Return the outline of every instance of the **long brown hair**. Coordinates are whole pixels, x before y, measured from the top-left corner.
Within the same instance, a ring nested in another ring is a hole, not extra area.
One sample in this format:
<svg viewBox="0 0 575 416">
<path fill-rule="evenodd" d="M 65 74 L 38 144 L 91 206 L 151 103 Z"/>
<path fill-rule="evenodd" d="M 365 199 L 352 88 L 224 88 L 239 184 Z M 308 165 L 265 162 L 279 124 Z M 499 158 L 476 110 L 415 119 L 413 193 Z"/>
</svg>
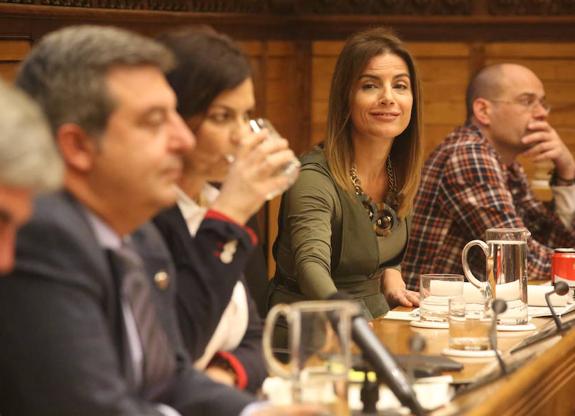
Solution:
<svg viewBox="0 0 575 416">
<path fill-rule="evenodd" d="M 351 117 L 350 100 L 352 89 L 370 60 L 376 56 L 387 53 L 396 55 L 404 60 L 408 68 L 412 87 L 413 103 L 410 120 L 406 129 L 394 140 L 390 153 L 398 180 L 399 204 L 398 215 L 403 218 L 410 212 L 419 183 L 422 162 L 421 129 L 421 91 L 414 59 L 401 41 L 390 30 L 380 27 L 357 33 L 347 40 L 338 58 L 331 84 L 328 110 L 327 133 L 324 150 L 326 159 L 336 184 L 352 193 L 353 187 L 349 175 L 354 156 L 351 135 L 352 124 Z"/>
</svg>

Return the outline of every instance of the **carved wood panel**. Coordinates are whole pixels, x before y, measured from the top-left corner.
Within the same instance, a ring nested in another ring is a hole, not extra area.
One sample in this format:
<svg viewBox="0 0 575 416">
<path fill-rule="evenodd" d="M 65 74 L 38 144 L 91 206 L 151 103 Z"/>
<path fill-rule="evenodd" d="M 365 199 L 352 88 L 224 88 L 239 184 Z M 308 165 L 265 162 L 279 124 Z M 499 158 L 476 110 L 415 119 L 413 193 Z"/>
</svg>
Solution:
<svg viewBox="0 0 575 416">
<path fill-rule="evenodd" d="M 488 10 L 490 14 L 495 15 L 558 15 L 575 14 L 575 0 L 490 0 Z"/>
<path fill-rule="evenodd" d="M 213 1 L 209 0 L 0 0 L 0 3 L 6 3 L 51 6 L 93 8 L 164 11 L 183 12 L 232 13 L 249 13 L 260 12 L 266 10 L 268 2 L 259 0 L 217 0 Z"/>
<path fill-rule="evenodd" d="M 68 7 L 183 12 L 216 13 L 266 13 L 295 15 L 304 14 L 315 14 L 322 15 L 345 14 L 414 15 L 461 15 L 482 14 L 486 11 L 492 15 L 558 15 L 575 14 L 575 0 L 484 0 L 480 1 L 464 0 L 0 0 L 0 3 Z"/>
<path fill-rule="evenodd" d="M 297 12 L 325 14 L 342 14 L 346 13 L 363 14 L 408 15 L 447 15 L 470 14 L 472 9 L 472 1 L 468 0 L 358 0 L 315 0 L 298 2 Z"/>
</svg>

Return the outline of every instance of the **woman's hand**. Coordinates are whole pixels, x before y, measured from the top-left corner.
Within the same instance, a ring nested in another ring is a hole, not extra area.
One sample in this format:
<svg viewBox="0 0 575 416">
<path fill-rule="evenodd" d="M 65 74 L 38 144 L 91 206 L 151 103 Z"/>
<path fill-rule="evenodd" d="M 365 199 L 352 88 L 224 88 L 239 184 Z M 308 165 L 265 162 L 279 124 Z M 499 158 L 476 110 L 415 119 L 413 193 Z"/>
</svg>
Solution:
<svg viewBox="0 0 575 416">
<path fill-rule="evenodd" d="M 294 181 L 295 177 L 291 178 L 278 173 L 282 167 L 295 158 L 294 154 L 288 147 L 288 143 L 286 139 L 265 140 L 267 134 L 265 130 L 259 133 L 250 134 L 242 139 L 237 151 L 230 166 L 229 172 L 223 184 L 218 197 L 211 207 L 233 219 L 243 225 L 252 215 L 258 211 L 265 201 L 284 192 Z"/>
<path fill-rule="evenodd" d="M 385 295 L 388 302 L 391 308 L 398 306 L 415 307 L 419 306 L 419 294 L 420 293 L 405 289 L 396 289 L 391 291 Z"/>
<path fill-rule="evenodd" d="M 419 293 L 406 289 L 405 283 L 402 278 L 401 274 L 398 270 L 392 269 L 385 269 L 382 279 L 383 279 L 383 292 L 391 309 L 397 306 L 415 307 L 419 306 Z"/>
</svg>

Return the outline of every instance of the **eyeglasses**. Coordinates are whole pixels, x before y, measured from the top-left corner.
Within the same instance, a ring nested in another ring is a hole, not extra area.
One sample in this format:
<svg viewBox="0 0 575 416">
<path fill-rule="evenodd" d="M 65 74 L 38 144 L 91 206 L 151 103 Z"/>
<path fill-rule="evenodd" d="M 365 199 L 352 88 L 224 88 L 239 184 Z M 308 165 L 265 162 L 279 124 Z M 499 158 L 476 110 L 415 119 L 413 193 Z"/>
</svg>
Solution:
<svg viewBox="0 0 575 416">
<path fill-rule="evenodd" d="M 522 107 L 527 111 L 533 112 L 538 103 L 548 114 L 551 110 L 551 105 L 543 98 L 539 98 L 535 95 L 529 94 L 527 95 L 523 95 L 518 97 L 514 100 L 504 100 L 488 99 L 489 101 L 499 103 L 513 104 L 518 105 Z"/>
</svg>

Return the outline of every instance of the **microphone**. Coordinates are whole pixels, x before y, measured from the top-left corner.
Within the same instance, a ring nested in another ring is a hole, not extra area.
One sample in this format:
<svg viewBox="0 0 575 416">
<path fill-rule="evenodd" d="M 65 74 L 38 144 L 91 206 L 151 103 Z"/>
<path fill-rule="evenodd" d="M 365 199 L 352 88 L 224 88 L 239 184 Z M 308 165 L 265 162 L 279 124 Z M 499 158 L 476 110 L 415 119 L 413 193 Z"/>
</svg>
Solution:
<svg viewBox="0 0 575 416">
<path fill-rule="evenodd" d="M 425 412 L 418 400 L 412 387 L 407 377 L 397 363 L 394 357 L 380 341 L 371 328 L 368 322 L 362 315 L 359 314 L 352 317 L 351 330 L 353 340 L 362 352 L 365 359 L 373 368 L 379 379 L 384 381 L 401 403 L 403 405 L 409 408 L 414 415 L 419 416 L 425 415 Z M 328 298 L 328 300 L 353 300 L 350 296 L 342 292 L 337 292 Z"/>
<path fill-rule="evenodd" d="M 409 341 L 409 345 L 410 351 L 414 353 L 419 354 L 426 348 L 426 341 L 424 337 L 419 334 L 416 333 L 411 337 Z"/>
<path fill-rule="evenodd" d="M 555 289 L 545 294 L 545 299 L 555 324 L 555 328 L 547 329 L 529 337 L 524 340 L 510 351 L 513 354 L 522 350 L 530 346 L 555 336 L 570 328 L 573 324 L 573 320 L 569 321 L 565 324 L 563 324 L 557 315 L 551 303 L 550 296 L 555 293 L 561 296 L 565 295 L 569 290 L 569 286 L 564 281 L 559 281 L 555 283 Z"/>
<path fill-rule="evenodd" d="M 494 299 L 491 305 L 491 308 L 493 312 L 492 323 L 492 327 L 490 333 L 490 341 L 491 347 L 494 352 L 503 376 L 507 375 L 507 369 L 505 364 L 497 348 L 497 327 L 498 315 L 504 313 L 507 309 L 507 304 L 505 300 L 499 299 Z"/>
<path fill-rule="evenodd" d="M 407 360 L 405 367 L 407 372 L 410 377 L 414 380 L 416 379 L 417 368 L 416 366 L 417 360 L 420 356 L 421 352 L 426 348 L 426 341 L 424 337 L 419 334 L 414 334 L 409 340 L 409 349 L 412 357 L 416 357 L 416 360 Z"/>
<path fill-rule="evenodd" d="M 560 296 L 566 295 L 569 290 L 569 287 L 566 282 L 561 281 L 556 282 L 554 290 L 549 292 L 545 294 L 545 299 L 548 306 L 550 310 L 558 332 L 562 332 L 564 328 L 552 305 L 550 298 L 552 294 L 556 293 Z"/>
</svg>

